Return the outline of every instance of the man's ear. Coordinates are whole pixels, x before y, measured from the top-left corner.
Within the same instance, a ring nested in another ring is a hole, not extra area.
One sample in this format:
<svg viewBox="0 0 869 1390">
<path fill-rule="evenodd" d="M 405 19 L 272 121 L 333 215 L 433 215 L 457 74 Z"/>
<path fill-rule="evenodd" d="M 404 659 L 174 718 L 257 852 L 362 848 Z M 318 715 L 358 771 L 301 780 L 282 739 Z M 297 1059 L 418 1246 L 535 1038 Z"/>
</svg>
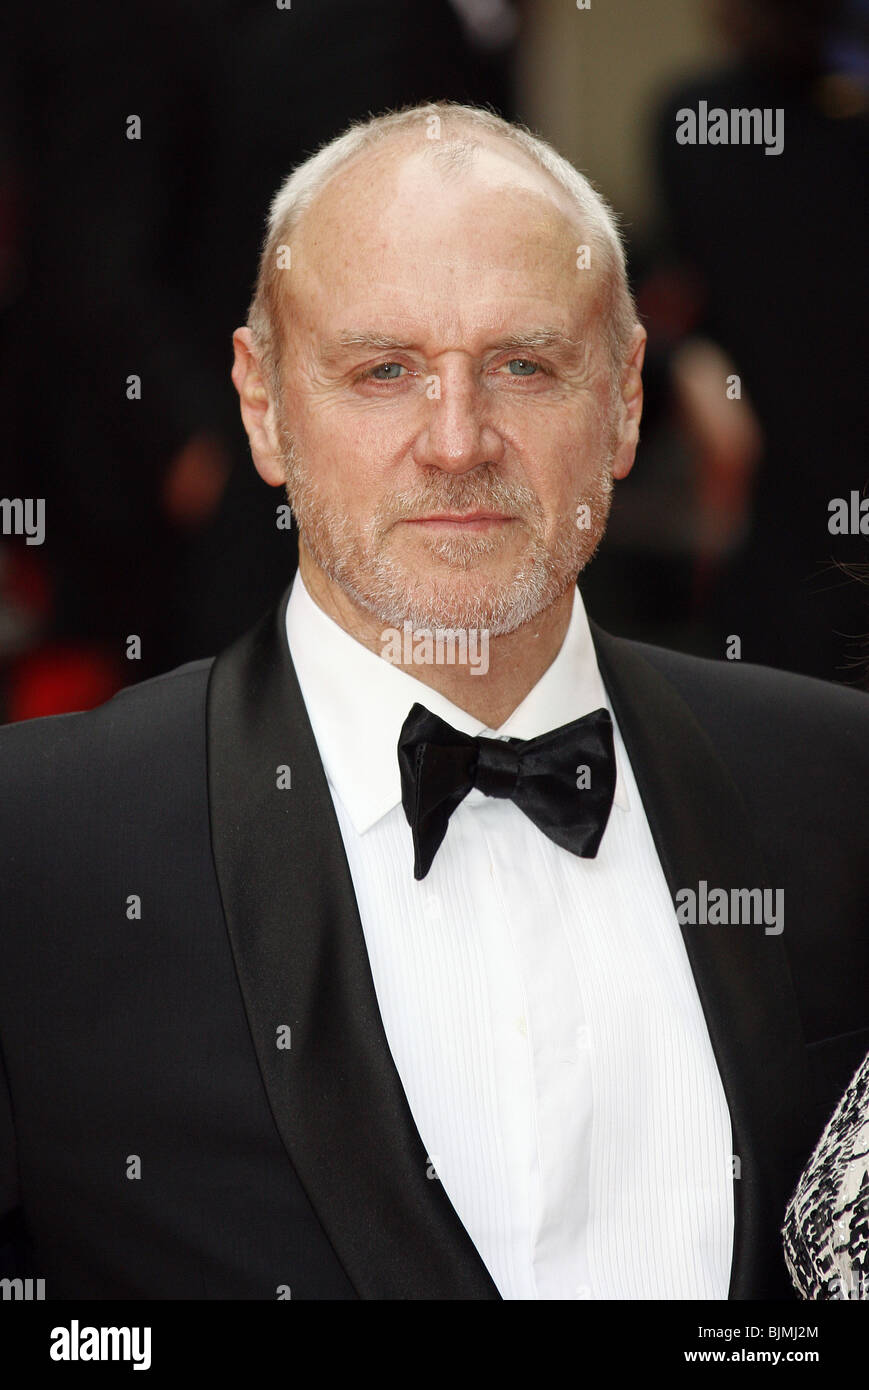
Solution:
<svg viewBox="0 0 869 1390">
<path fill-rule="evenodd" d="M 239 395 L 242 420 L 248 437 L 254 465 L 265 482 L 273 486 L 285 485 L 286 477 L 276 424 L 275 411 L 256 352 L 251 331 L 248 327 L 240 327 L 233 333 L 234 361 L 232 371 L 232 380 Z"/>
<path fill-rule="evenodd" d="M 634 330 L 622 370 L 619 407 L 620 425 L 617 445 L 613 460 L 612 474 L 615 479 L 624 479 L 629 473 L 633 465 L 639 436 L 639 427 L 643 404 L 642 370 L 648 332 L 638 323 Z"/>
</svg>

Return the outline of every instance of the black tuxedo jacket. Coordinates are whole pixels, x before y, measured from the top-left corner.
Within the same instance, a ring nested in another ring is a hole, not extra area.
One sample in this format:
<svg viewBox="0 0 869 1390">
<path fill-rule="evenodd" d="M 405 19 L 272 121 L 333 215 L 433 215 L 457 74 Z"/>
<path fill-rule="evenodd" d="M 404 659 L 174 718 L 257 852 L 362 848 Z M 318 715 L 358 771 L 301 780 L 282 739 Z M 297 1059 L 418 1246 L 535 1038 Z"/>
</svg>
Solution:
<svg viewBox="0 0 869 1390">
<path fill-rule="evenodd" d="M 96 710 L 0 728 L 0 1209 L 19 1273 L 45 1278 L 48 1298 L 276 1299 L 497 1299 L 494 1283 L 428 1163 L 383 1032 L 343 842 L 284 636 L 286 593 L 277 608 L 227 651 L 129 688 Z M 779 1235 L 787 1199 L 830 1111 L 869 1044 L 869 700 L 858 692 L 763 668 L 708 662 L 613 637 L 592 626 L 597 654 L 672 893 L 693 886 L 784 888 L 784 930 L 769 936 L 761 926 L 684 926 L 684 938 L 731 1112 L 735 1155 L 735 1231 L 730 1296 L 735 1299 L 791 1296 Z M 292 786 L 279 789 L 277 769 L 287 764 Z"/>
</svg>

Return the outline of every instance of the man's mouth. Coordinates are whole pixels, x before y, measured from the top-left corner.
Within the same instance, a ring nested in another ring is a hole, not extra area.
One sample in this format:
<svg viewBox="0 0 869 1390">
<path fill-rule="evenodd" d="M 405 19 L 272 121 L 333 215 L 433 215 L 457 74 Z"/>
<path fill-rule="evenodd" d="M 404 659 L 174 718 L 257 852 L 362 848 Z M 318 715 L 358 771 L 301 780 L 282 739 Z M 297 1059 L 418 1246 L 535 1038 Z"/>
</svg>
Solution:
<svg viewBox="0 0 869 1390">
<path fill-rule="evenodd" d="M 485 510 L 477 510 L 463 514 L 452 512 L 434 513 L 415 518 L 405 518 L 407 524 L 432 528 L 447 528 L 480 531 L 510 522 L 517 519 L 509 515 Z"/>
</svg>

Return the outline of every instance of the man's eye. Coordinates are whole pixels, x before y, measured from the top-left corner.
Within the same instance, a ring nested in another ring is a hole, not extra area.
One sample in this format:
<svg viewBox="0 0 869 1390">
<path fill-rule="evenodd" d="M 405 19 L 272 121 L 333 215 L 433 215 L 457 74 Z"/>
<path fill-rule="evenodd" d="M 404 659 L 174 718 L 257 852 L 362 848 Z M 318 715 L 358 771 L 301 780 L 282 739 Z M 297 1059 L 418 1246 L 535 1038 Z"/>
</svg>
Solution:
<svg viewBox="0 0 869 1390">
<path fill-rule="evenodd" d="M 539 370 L 539 364 L 533 361 L 526 359 L 512 359 L 507 363 L 511 374 L 519 376 L 530 376 Z"/>
<path fill-rule="evenodd" d="M 372 379 L 382 381 L 399 380 L 399 374 L 404 370 L 403 365 L 395 362 L 388 362 L 374 367 L 367 375 Z"/>
</svg>

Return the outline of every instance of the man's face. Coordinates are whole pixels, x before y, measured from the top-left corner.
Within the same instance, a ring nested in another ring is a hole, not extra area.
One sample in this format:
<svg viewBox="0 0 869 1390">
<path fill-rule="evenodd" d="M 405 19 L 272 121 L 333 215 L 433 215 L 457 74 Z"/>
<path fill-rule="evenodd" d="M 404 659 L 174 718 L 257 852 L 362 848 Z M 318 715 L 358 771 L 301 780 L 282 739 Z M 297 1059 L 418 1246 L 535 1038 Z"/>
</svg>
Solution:
<svg viewBox="0 0 869 1390">
<path fill-rule="evenodd" d="M 327 576 L 384 624 L 487 628 L 493 635 L 513 631 L 561 597 L 597 547 L 608 516 L 615 435 L 610 375 L 600 324 L 601 271 L 577 267 L 577 248 L 584 238 L 571 206 L 541 174 L 492 148 L 478 152 L 469 171 L 444 176 L 417 146 L 405 142 L 338 175 L 302 221 L 293 240 L 278 427 L 290 498 L 304 547 Z"/>
</svg>

